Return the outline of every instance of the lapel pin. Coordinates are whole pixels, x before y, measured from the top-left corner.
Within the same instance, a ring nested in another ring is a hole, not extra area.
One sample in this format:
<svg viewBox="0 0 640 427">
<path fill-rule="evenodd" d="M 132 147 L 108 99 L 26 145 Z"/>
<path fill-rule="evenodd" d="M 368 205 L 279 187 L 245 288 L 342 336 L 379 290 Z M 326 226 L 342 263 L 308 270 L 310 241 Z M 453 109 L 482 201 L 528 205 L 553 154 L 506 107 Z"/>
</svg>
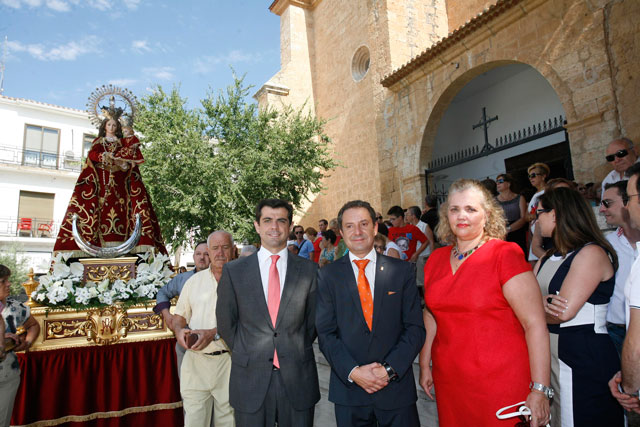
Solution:
<svg viewBox="0 0 640 427">
<path fill-rule="evenodd" d="M 384 270 L 384 266 L 381 266 L 380 269 L 380 271 L 383 271 Z"/>
</svg>

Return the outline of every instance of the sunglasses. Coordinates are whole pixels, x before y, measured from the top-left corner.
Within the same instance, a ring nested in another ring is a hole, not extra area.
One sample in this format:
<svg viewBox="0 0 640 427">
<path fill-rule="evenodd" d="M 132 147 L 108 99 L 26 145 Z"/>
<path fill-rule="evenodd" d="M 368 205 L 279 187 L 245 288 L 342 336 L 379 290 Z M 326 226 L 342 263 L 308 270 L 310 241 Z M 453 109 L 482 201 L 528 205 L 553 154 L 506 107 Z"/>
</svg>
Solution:
<svg viewBox="0 0 640 427">
<path fill-rule="evenodd" d="M 536 215 L 536 221 L 542 213 L 547 213 L 552 211 L 554 209 L 550 209 L 548 208 L 546 209 L 537 209 L 535 213 Z"/>
<path fill-rule="evenodd" d="M 544 174 L 540 173 L 533 172 L 533 173 L 528 174 L 528 178 L 531 179 L 532 179 L 538 176 L 545 176 Z"/>
<path fill-rule="evenodd" d="M 605 156 L 605 159 L 609 162 L 613 162 L 615 159 L 615 157 L 622 158 L 626 157 L 629 154 L 627 149 L 623 149 L 619 150 L 614 154 L 609 155 Z"/>
<path fill-rule="evenodd" d="M 602 199 L 600 203 L 603 207 L 608 209 L 614 202 L 613 200 L 606 199 Z"/>
<path fill-rule="evenodd" d="M 505 180 L 503 179 L 498 179 L 497 178 L 496 183 L 500 184 L 505 182 Z"/>
<path fill-rule="evenodd" d="M 384 218 L 382 216 L 378 216 L 377 219 L 377 220 L 381 220 Z"/>
<path fill-rule="evenodd" d="M 296 231 L 295 234 L 304 234 L 304 232 L 302 231 Z"/>
</svg>

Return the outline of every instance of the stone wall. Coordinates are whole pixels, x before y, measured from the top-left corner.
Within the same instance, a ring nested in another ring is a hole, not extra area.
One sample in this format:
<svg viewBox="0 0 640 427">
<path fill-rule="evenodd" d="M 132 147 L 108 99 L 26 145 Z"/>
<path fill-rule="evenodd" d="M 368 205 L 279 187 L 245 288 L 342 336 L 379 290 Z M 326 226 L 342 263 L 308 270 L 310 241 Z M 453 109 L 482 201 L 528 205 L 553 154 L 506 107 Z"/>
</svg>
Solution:
<svg viewBox="0 0 640 427">
<path fill-rule="evenodd" d="M 386 206 L 398 203 L 404 206 L 420 202 L 425 193 L 423 172 L 431 154 L 432 146 L 439 121 L 452 98 L 470 80 L 489 69 L 508 63 L 519 62 L 531 65 L 546 78 L 557 93 L 567 115 L 569 137 L 576 180 L 587 182 L 601 179 L 609 169 L 603 157 L 604 147 L 613 138 L 624 132 L 632 137 L 638 133 L 638 104 L 625 97 L 618 80 L 623 80 L 633 89 L 638 88 L 632 78 L 638 54 L 636 35 L 627 22 L 638 21 L 638 3 L 631 0 L 599 4 L 578 0 L 547 1 L 543 0 L 508 1 L 515 6 L 502 9 L 490 19 L 478 19 L 468 31 L 462 31 L 436 55 L 423 55 L 426 59 L 409 71 L 396 73 L 401 78 L 391 82 L 384 102 L 383 115 L 379 118 L 381 133 L 379 144 L 391 154 L 389 159 L 381 158 L 380 169 L 386 168 L 389 160 L 398 168 L 398 179 L 393 185 L 384 189 L 381 202 Z M 615 28 L 615 38 L 607 28 Z"/>
<path fill-rule="evenodd" d="M 633 0 L 415 0 L 342 1 L 336 0 L 277 0 L 271 10 L 281 16 L 282 70 L 267 83 L 273 88 L 258 95 L 261 105 L 291 104 L 297 107 L 306 101 L 318 117 L 328 120 L 326 131 L 334 143 L 335 157 L 342 165 L 324 180 L 326 191 L 314 198 L 304 213 L 303 224 L 315 226 L 320 218 L 332 219 L 345 201 L 358 198 L 370 201 L 376 209 L 384 211 L 391 205 L 420 204 L 426 192 L 423 172 L 430 159 L 438 124 L 452 99 L 464 85 L 480 74 L 505 64 L 522 63 L 530 65 L 543 75 L 557 93 L 567 116 L 575 179 L 586 182 L 600 180 L 610 169 L 604 160 L 604 147 L 614 137 L 624 135 L 640 140 L 640 116 L 635 98 L 640 91 L 636 68 L 639 63 L 640 37 L 634 27 L 640 16 L 640 2 Z M 363 45 L 369 50 L 371 66 L 362 81 L 354 80 L 351 69 L 354 52 Z"/>
<path fill-rule="evenodd" d="M 335 157 L 341 165 L 322 181 L 327 190 L 315 197 L 310 197 L 312 201 L 305 209 L 301 224 L 316 226 L 318 219 L 335 217 L 340 207 L 349 200 L 358 199 L 368 200 L 376 209 L 386 208 L 380 202 L 380 194 L 385 191 L 381 187 L 396 179 L 392 164 L 386 164 L 385 175 L 381 177 L 379 136 L 376 117 L 381 109 L 385 90 L 379 83 L 384 76 L 447 34 L 446 13 L 443 0 L 386 0 L 373 2 L 329 0 L 309 2 L 306 8 L 286 0 L 279 0 L 271 10 L 281 15 L 281 30 L 282 68 L 257 95 L 261 106 L 283 103 L 300 106 L 300 93 L 310 89 L 315 115 L 328 121 L 324 131 L 333 139 Z M 370 67 L 363 79 L 357 82 L 352 73 L 352 62 L 356 50 L 364 46 L 370 53 Z M 290 71 L 296 69 L 295 61 L 307 61 L 311 71 L 311 86 L 304 87 L 305 79 Z M 290 90 L 280 96 L 266 89 L 270 85 Z M 303 13 L 307 28 L 303 35 L 300 24 L 295 24 L 294 20 L 300 21 Z"/>
<path fill-rule="evenodd" d="M 495 3 L 495 0 L 446 0 L 446 7 L 450 31 L 455 30 Z"/>
</svg>

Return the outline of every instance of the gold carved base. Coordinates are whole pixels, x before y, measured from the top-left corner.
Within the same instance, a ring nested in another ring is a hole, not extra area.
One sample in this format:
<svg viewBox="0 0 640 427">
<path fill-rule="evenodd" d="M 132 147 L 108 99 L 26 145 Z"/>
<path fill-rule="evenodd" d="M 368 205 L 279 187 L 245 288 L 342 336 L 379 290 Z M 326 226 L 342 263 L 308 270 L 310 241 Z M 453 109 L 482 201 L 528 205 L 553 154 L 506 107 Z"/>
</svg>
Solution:
<svg viewBox="0 0 640 427">
<path fill-rule="evenodd" d="M 136 262 L 139 257 L 122 257 L 118 258 L 86 258 L 78 260 L 84 267 L 83 282 L 91 281 L 95 282 L 99 282 L 107 278 L 112 282 L 119 279 L 126 282 L 135 277 L 136 271 Z"/>
<path fill-rule="evenodd" d="M 52 349 L 133 342 L 169 338 L 173 336 L 172 331 L 167 328 L 161 316 L 155 314 L 152 310 L 152 300 L 148 306 L 138 305 L 125 310 L 118 304 L 102 308 L 77 311 L 73 309 L 61 310 L 55 310 L 45 307 L 31 307 L 31 314 L 40 325 L 42 331 L 30 351 L 48 350 Z"/>
<path fill-rule="evenodd" d="M 173 336 L 173 332 L 167 328 L 162 317 L 152 311 L 154 301 L 149 301 L 146 306 L 141 304 L 124 309 L 122 304 L 116 303 L 108 307 L 79 310 L 71 309 L 58 309 L 41 306 L 30 298 L 28 304 L 31 308 L 31 314 L 40 325 L 41 333 L 31 348 L 31 351 L 47 350 L 61 348 L 102 345 L 169 338 Z M 119 279 L 125 281 L 135 278 L 137 257 L 122 257 L 110 259 L 88 258 L 79 260 L 84 266 L 84 281 L 102 282 L 105 278 L 112 282 Z M 33 278 L 33 272 L 30 271 L 29 280 L 23 284 L 29 296 L 38 284 Z"/>
</svg>

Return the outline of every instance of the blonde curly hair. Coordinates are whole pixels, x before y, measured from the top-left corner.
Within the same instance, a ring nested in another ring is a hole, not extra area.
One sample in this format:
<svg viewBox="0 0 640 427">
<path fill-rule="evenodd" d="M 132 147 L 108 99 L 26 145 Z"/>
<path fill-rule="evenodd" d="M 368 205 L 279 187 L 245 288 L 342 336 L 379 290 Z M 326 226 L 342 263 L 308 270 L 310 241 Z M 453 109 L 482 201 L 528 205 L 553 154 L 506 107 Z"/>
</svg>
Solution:
<svg viewBox="0 0 640 427">
<path fill-rule="evenodd" d="M 439 221 L 435 232 L 441 241 L 445 242 L 452 245 L 456 245 L 456 237 L 451 228 L 449 223 L 447 214 L 449 205 L 449 198 L 455 193 L 467 190 L 474 190 L 483 197 L 481 201 L 486 217 L 486 222 L 484 228 L 484 236 L 487 238 L 495 238 L 503 240 L 507 233 L 506 226 L 506 222 L 503 210 L 496 200 L 484 186 L 479 181 L 470 179 L 459 179 L 450 186 L 446 202 L 441 205 L 439 209 Z"/>
</svg>

